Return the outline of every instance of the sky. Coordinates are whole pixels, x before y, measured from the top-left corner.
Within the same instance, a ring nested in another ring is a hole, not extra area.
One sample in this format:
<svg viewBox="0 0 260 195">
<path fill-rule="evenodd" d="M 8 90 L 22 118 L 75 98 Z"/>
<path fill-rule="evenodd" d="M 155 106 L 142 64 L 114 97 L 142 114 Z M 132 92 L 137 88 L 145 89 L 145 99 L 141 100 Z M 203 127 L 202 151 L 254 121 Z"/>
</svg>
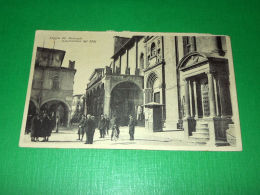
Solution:
<svg viewBox="0 0 260 195">
<path fill-rule="evenodd" d="M 114 34 L 110 33 L 93 33 L 95 32 L 88 33 L 81 31 L 76 32 L 66 31 L 41 31 L 36 33 L 34 49 L 38 47 L 52 48 L 61 50 L 65 50 L 66 52 L 63 62 L 62 67 L 68 67 L 69 60 L 75 61 L 75 68 L 77 71 L 74 78 L 74 90 L 73 94 L 84 94 L 86 89 L 87 84 L 90 76 L 93 72 L 95 68 L 102 68 L 106 66 L 109 66 L 112 60 L 111 58 L 113 54 L 114 48 Z"/>
</svg>

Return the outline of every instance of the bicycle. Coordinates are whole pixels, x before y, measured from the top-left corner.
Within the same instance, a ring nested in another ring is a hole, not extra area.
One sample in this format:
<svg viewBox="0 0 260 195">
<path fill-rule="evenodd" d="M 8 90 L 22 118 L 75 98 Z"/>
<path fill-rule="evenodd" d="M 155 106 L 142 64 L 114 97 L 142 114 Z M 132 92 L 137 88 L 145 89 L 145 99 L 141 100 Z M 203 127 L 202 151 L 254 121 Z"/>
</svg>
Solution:
<svg viewBox="0 0 260 195">
<path fill-rule="evenodd" d="M 116 126 L 113 126 L 112 128 L 111 141 L 117 141 L 119 137 L 118 131 Z"/>
</svg>

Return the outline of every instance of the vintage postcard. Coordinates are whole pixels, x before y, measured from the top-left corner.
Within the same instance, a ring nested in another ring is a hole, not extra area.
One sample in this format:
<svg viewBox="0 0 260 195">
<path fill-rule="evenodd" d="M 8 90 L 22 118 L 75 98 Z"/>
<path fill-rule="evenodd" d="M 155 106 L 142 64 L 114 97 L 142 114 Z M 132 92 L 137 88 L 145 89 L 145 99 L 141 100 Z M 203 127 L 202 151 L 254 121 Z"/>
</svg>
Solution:
<svg viewBox="0 0 260 195">
<path fill-rule="evenodd" d="M 242 146 L 236 88 L 230 37 L 221 35 L 182 33 L 113 32 L 63 31 L 36 31 L 32 57 L 31 68 L 19 145 L 21 147 L 58 148 L 92 148 L 115 149 L 178 150 L 225 151 L 242 151 Z"/>
</svg>

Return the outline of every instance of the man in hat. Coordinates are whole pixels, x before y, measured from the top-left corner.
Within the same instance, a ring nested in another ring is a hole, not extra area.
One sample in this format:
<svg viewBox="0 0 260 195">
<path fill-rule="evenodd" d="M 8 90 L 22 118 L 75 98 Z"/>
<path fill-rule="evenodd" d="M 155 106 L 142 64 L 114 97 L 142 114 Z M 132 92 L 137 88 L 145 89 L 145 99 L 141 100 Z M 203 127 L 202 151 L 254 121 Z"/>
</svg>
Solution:
<svg viewBox="0 0 260 195">
<path fill-rule="evenodd" d="M 101 115 L 100 122 L 99 120 L 98 128 L 100 131 L 100 138 L 104 138 L 105 137 L 106 123 L 107 123 L 105 117 L 104 119 L 104 115 Z"/>
<path fill-rule="evenodd" d="M 129 115 L 129 123 L 128 127 L 129 125 L 129 130 L 130 140 L 134 140 L 134 136 L 135 130 L 136 121 L 132 115 Z"/>
<path fill-rule="evenodd" d="M 88 114 L 86 119 L 85 121 L 85 125 L 84 125 L 86 133 L 86 140 L 85 144 L 91 144 L 93 141 L 92 137 L 92 133 L 94 125 L 94 121 L 91 119 L 91 115 L 89 114 Z"/>
<path fill-rule="evenodd" d="M 78 130 L 78 140 L 81 140 L 82 141 L 84 136 L 85 130 L 85 122 L 86 120 L 85 115 L 82 115 L 82 117 L 79 123 Z"/>
</svg>

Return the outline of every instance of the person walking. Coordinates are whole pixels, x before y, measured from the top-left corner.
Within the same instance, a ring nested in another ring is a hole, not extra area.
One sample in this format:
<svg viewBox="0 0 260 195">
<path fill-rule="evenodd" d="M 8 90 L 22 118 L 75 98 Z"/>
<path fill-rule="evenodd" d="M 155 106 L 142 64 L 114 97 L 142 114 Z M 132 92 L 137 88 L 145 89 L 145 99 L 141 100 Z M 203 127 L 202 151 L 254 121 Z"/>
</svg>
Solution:
<svg viewBox="0 0 260 195">
<path fill-rule="evenodd" d="M 78 140 L 81 140 L 82 142 L 85 132 L 85 124 L 86 120 L 85 115 L 82 115 L 82 117 L 79 124 L 78 129 Z"/>
<path fill-rule="evenodd" d="M 110 121 L 109 117 L 106 115 L 105 114 L 106 126 L 105 131 L 107 135 L 109 135 Z"/>
<path fill-rule="evenodd" d="M 95 119 L 95 117 L 93 116 L 91 116 L 91 124 L 92 122 L 91 127 L 91 131 L 90 144 L 93 144 L 93 141 L 95 130 L 97 126 Z"/>
<path fill-rule="evenodd" d="M 41 141 L 45 142 L 48 141 L 48 137 L 50 136 L 50 121 L 48 116 L 46 112 L 43 112 L 43 115 L 41 129 L 41 137 L 43 137 L 43 140 Z"/>
<path fill-rule="evenodd" d="M 120 131 L 119 128 L 119 118 L 115 115 L 114 115 L 111 120 L 112 131 L 111 136 L 111 141 L 114 135 L 115 130 L 117 133 L 116 137 L 119 138 Z"/>
<path fill-rule="evenodd" d="M 39 131 L 41 127 L 41 122 L 40 117 L 38 113 L 35 113 L 37 114 L 33 117 L 32 121 L 31 132 L 31 140 L 32 142 L 36 142 L 38 139 Z"/>
<path fill-rule="evenodd" d="M 49 136 L 50 138 L 53 128 L 53 123 L 52 125 L 53 122 L 51 117 L 47 114 L 46 113 L 45 119 L 45 123 L 48 123 L 44 125 L 46 126 L 46 141 L 49 141 Z"/>
<path fill-rule="evenodd" d="M 56 129 L 56 133 L 60 132 L 59 131 L 59 125 L 60 121 L 59 114 L 58 116 L 56 112 L 56 127 L 55 125 Z"/>
<path fill-rule="evenodd" d="M 106 123 L 106 118 L 105 120 L 104 115 L 101 115 L 101 116 L 100 120 L 98 124 L 98 128 L 100 132 L 100 138 L 104 138 L 105 137 Z"/>
<path fill-rule="evenodd" d="M 129 114 L 129 122 L 128 127 L 129 125 L 129 130 L 130 140 L 134 140 L 134 136 L 135 130 L 136 121 L 131 114 L 130 116 Z"/>
<path fill-rule="evenodd" d="M 93 125 L 94 124 L 91 118 L 91 116 L 92 115 L 88 114 L 86 119 L 85 122 L 84 126 L 86 134 L 86 140 L 85 144 L 90 144 L 91 142 L 91 137 L 92 133 Z"/>
</svg>

